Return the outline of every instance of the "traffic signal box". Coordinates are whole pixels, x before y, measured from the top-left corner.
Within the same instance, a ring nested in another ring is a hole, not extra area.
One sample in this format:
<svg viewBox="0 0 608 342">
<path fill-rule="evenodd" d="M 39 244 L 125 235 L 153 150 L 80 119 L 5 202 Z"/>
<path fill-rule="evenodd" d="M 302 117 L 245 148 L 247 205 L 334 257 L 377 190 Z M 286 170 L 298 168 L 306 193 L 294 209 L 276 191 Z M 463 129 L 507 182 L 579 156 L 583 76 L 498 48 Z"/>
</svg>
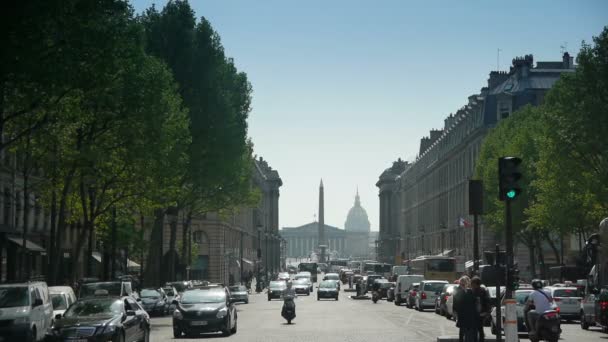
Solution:
<svg viewBox="0 0 608 342">
<path fill-rule="evenodd" d="M 499 160 L 499 199 L 502 201 L 509 200 L 513 200 L 518 197 L 521 192 L 521 188 L 518 183 L 522 176 L 519 167 L 522 161 L 520 158 L 514 157 L 501 157 Z"/>
</svg>

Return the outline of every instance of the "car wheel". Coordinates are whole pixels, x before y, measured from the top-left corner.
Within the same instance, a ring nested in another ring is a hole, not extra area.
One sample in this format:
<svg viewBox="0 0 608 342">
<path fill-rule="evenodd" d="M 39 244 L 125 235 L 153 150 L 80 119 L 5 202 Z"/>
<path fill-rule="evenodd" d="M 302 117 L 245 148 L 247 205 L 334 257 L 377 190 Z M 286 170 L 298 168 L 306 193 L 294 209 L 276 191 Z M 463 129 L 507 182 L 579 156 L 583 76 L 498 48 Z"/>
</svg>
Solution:
<svg viewBox="0 0 608 342">
<path fill-rule="evenodd" d="M 337 297 L 336 295 L 335 300 L 338 301 L 339 299 L 338 295 Z"/>
<path fill-rule="evenodd" d="M 144 342 L 149 342 L 150 340 L 150 329 L 149 327 L 145 327 L 144 330 L 144 335 L 141 341 Z"/>
<path fill-rule="evenodd" d="M 249 302 L 248 298 L 247 300 L 244 301 L 245 304 L 248 304 Z"/>
<path fill-rule="evenodd" d="M 222 335 L 225 336 L 225 337 L 230 336 L 231 332 L 230 325 L 231 325 L 230 320 L 229 318 L 226 325 L 226 328 L 222 330 Z"/>
<path fill-rule="evenodd" d="M 271 297 L 269 295 L 268 300 L 269 301 L 271 301 Z"/>
<path fill-rule="evenodd" d="M 320 299 L 320 297 L 318 295 L 317 298 L 318 302 Z"/>
<path fill-rule="evenodd" d="M 112 340 L 112 342 L 125 342 L 125 336 L 123 331 L 120 331 Z"/>
<path fill-rule="evenodd" d="M 173 330 L 173 334 L 174 338 L 180 338 L 182 334 L 182 332 L 178 329 L 174 327 Z"/>
<path fill-rule="evenodd" d="M 436 304 L 435 306 L 435 312 L 436 314 L 440 314 L 440 311 L 438 307 L 437 306 Z"/>
<path fill-rule="evenodd" d="M 26 339 L 24 339 L 28 342 L 36 342 L 37 338 L 37 331 L 35 326 L 26 333 Z"/>
<path fill-rule="evenodd" d="M 237 331 L 237 321 L 238 321 L 235 317 L 234 326 L 231 330 L 230 329 L 231 334 L 235 334 Z"/>
<path fill-rule="evenodd" d="M 581 327 L 583 330 L 587 330 L 589 329 L 589 325 L 585 318 L 585 316 L 583 312 L 581 312 L 580 323 L 581 323 Z"/>
</svg>

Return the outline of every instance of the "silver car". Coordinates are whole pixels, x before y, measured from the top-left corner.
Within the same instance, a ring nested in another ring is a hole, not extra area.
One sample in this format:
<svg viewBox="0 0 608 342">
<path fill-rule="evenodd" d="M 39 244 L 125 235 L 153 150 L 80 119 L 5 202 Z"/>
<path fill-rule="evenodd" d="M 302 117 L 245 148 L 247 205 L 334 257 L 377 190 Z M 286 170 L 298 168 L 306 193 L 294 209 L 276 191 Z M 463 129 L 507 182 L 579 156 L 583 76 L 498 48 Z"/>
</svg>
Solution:
<svg viewBox="0 0 608 342">
<path fill-rule="evenodd" d="M 415 300 L 415 308 L 420 311 L 422 311 L 426 308 L 434 308 L 435 306 L 436 297 L 440 294 L 443 288 L 448 283 L 447 281 L 433 280 L 426 280 L 420 282 L 419 289 L 417 292 Z"/>
<path fill-rule="evenodd" d="M 248 292 L 246 287 L 242 285 L 234 285 L 236 286 L 231 286 L 229 287 L 230 295 L 232 302 L 241 302 L 247 304 L 249 303 Z"/>
</svg>

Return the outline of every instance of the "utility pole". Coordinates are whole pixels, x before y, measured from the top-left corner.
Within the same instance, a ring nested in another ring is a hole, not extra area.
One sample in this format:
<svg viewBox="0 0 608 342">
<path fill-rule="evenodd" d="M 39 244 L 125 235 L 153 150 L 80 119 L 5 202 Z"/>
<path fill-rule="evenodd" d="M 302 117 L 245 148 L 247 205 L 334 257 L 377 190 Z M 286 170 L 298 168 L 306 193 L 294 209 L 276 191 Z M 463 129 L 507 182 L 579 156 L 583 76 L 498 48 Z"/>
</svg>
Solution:
<svg viewBox="0 0 608 342">
<path fill-rule="evenodd" d="M 474 273 L 479 276 L 479 238 L 478 215 L 483 214 L 483 185 L 481 180 L 469 180 L 469 214 L 474 216 L 473 248 L 474 268 Z"/>
</svg>

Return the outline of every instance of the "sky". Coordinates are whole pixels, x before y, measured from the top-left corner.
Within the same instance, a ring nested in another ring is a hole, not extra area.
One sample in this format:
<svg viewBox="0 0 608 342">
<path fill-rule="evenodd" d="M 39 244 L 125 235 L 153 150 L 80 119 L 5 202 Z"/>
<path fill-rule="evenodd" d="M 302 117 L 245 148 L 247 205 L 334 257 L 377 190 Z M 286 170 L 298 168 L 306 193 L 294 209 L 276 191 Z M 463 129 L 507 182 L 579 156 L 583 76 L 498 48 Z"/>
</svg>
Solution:
<svg viewBox="0 0 608 342">
<path fill-rule="evenodd" d="M 412 162 L 416 157 L 420 139 L 432 129 L 442 129 L 444 118 L 466 104 L 468 96 L 477 93 L 485 85 L 490 70 L 508 70 L 513 57 L 533 54 L 535 61 L 560 61 L 563 49 L 576 56 L 582 41 L 591 42 L 608 23 L 608 1 L 518 1 L 452 1 L 262 0 L 190 0 L 197 17 L 206 17 L 221 37 L 226 55 L 233 58 L 239 70 L 246 72 L 253 87 L 253 107 L 249 119 L 249 134 L 255 146 L 255 152 L 278 171 L 283 181 L 280 194 L 280 227 L 293 227 L 312 222 L 318 211 L 318 185 L 323 178 L 325 193 L 325 223 L 343 228 L 348 211 L 353 205 L 357 187 L 374 231 L 379 229 L 378 175 L 399 157 Z M 155 3 L 158 9 L 163 7 L 165 0 L 131 0 L 137 13 Z"/>
</svg>

